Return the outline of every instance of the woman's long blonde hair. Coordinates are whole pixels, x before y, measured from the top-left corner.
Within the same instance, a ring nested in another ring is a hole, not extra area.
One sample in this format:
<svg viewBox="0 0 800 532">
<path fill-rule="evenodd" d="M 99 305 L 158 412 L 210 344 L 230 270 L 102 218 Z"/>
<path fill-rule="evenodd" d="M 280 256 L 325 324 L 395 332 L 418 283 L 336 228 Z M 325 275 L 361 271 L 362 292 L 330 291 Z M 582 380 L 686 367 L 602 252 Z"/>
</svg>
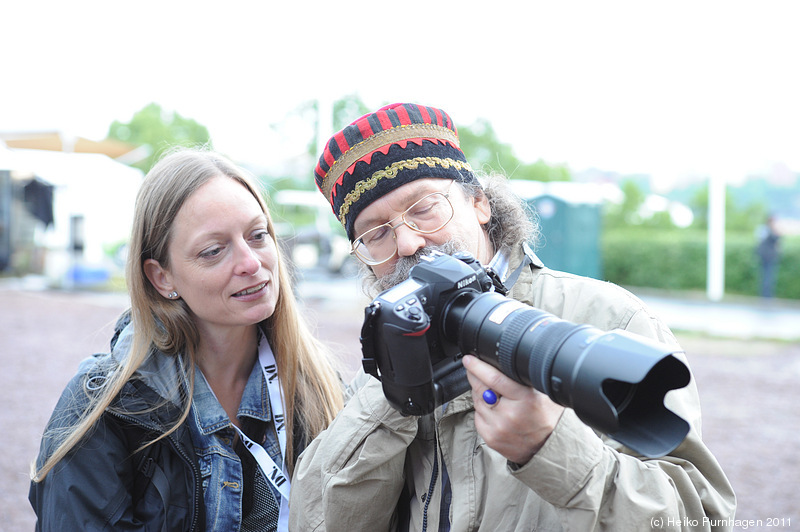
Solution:
<svg viewBox="0 0 800 532">
<path fill-rule="evenodd" d="M 269 233 L 277 247 L 279 295 L 274 313 L 261 325 L 274 351 L 285 400 L 287 432 L 287 467 L 291 474 L 296 459 L 292 443 L 299 428 L 306 444 L 328 425 L 343 405 L 342 387 L 328 351 L 313 335 L 300 313 L 292 288 L 292 281 L 275 234 L 272 218 L 253 178 L 226 158 L 209 150 L 184 148 L 164 156 L 147 174 L 138 193 L 126 271 L 134 335 L 130 352 L 107 379 L 100 393 L 93 395 L 78 421 L 64 433 L 51 434 L 58 440 L 55 450 L 31 477 L 38 483 L 84 436 L 110 406 L 113 400 L 146 360 L 153 347 L 167 355 L 183 358 L 184 371 L 178 372 L 183 382 L 175 383 L 177 388 L 185 390 L 181 417 L 159 439 L 171 434 L 188 416 L 194 384 L 194 368 L 199 336 L 190 310 L 183 300 L 169 300 L 160 295 L 146 277 L 143 266 L 147 259 L 155 259 L 165 268 L 169 267 L 169 250 L 173 220 L 188 197 L 212 178 L 226 176 L 240 183 L 256 198 L 267 217 Z"/>
</svg>

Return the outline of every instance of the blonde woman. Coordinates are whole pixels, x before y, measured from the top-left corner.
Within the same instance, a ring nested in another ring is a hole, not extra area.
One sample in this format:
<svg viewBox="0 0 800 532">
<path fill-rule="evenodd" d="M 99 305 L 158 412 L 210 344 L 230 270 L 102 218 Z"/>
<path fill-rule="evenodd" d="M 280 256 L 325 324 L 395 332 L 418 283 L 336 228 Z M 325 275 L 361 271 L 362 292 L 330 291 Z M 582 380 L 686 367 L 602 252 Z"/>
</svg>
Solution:
<svg viewBox="0 0 800 532">
<path fill-rule="evenodd" d="M 34 470 L 29 497 L 37 516 L 37 530 L 286 530 L 288 496 L 294 464 L 302 449 L 329 424 L 342 405 L 342 387 L 326 351 L 310 332 L 299 313 L 284 260 L 279 249 L 268 209 L 251 178 L 221 155 L 206 150 L 181 150 L 164 157 L 147 175 L 138 194 L 127 271 L 132 310 L 120 319 L 110 353 L 87 358 L 66 388 L 48 424 Z"/>
</svg>

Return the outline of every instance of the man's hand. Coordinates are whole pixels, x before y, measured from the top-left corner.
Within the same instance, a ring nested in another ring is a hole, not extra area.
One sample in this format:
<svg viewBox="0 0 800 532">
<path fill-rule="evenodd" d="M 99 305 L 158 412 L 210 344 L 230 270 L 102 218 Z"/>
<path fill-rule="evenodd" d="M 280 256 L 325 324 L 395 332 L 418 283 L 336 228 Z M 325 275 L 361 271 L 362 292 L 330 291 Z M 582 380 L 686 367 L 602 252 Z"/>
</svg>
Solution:
<svg viewBox="0 0 800 532">
<path fill-rule="evenodd" d="M 526 464 L 541 447 L 554 429 L 564 409 L 545 395 L 531 387 L 525 386 L 514 381 L 492 366 L 471 355 L 465 355 L 463 361 L 472 389 L 473 400 L 475 407 L 475 422 L 478 432 L 488 445 L 512 462 L 521 465 Z M 487 404 L 482 395 L 488 388 L 497 395 L 497 401 L 492 405 Z"/>
</svg>

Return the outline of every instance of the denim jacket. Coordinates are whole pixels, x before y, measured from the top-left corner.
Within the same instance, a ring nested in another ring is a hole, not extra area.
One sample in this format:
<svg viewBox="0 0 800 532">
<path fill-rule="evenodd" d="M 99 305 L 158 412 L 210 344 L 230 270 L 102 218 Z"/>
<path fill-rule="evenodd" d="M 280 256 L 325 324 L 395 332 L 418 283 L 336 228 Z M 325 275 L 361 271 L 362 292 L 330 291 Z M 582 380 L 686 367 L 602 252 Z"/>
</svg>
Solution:
<svg viewBox="0 0 800 532">
<path fill-rule="evenodd" d="M 154 350 L 114 403 L 116 407 L 132 414 L 122 416 L 106 411 L 84 442 L 71 451 L 41 483 L 32 483 L 29 498 L 37 516 L 36 530 L 124 529 L 129 530 L 239 530 L 242 519 L 244 484 L 241 460 L 232 447 L 235 431 L 226 414 L 197 368 L 195 375 L 195 387 L 189 416 L 176 432 L 141 451 L 136 451 L 143 442 L 149 441 L 177 418 L 180 400 L 176 382 L 181 371 L 178 358 Z M 84 389 L 93 382 L 102 382 L 103 375 L 128 355 L 133 335 L 127 312 L 118 322 L 110 354 L 95 355 L 84 360 L 57 405 L 49 424 L 51 428 L 74 419 L 86 404 L 74 399 L 85 397 Z M 261 368 L 255 362 L 238 411 L 239 417 L 271 422 L 268 391 Z M 276 463 L 281 464 L 278 442 L 270 423 L 263 446 Z M 42 464 L 53 449 L 54 442 L 47 436 L 43 439 L 38 464 Z M 155 411 L 148 411 L 151 405 L 162 403 L 165 398 L 166 403 Z"/>
<path fill-rule="evenodd" d="M 242 519 L 242 501 L 244 481 L 242 464 L 232 445 L 235 438 L 235 431 L 226 413 L 214 395 L 198 367 L 195 376 L 195 386 L 188 424 L 200 468 L 205 504 L 207 530 L 238 530 Z M 254 364 L 237 414 L 239 418 L 247 417 L 266 422 L 271 422 L 272 418 L 268 391 L 263 373 L 259 365 Z M 277 465 L 282 464 L 277 438 L 270 423 L 263 445 Z M 271 486 L 276 502 L 280 505 L 280 494 Z"/>
<path fill-rule="evenodd" d="M 189 415 L 186 421 L 199 468 L 203 492 L 206 531 L 239 530 L 243 516 L 244 477 L 241 460 L 234 450 L 235 430 L 225 411 L 210 388 L 199 367 L 195 367 L 194 391 Z M 253 418 L 270 424 L 263 445 L 277 465 L 283 465 L 276 436 L 271 424 L 272 419 L 268 390 L 263 372 L 255 361 L 243 394 L 237 416 Z M 161 361 L 157 371 L 147 371 L 152 362 L 144 366 L 140 373 L 149 384 L 167 398 L 178 399 L 169 395 L 177 380 L 175 364 L 164 361 L 174 361 L 174 357 L 167 357 L 158 352 L 151 357 Z M 124 356 L 132 341 L 133 327 L 129 324 L 122 330 L 114 350 L 115 356 Z M 280 506 L 280 494 L 273 488 L 276 500 Z"/>
</svg>

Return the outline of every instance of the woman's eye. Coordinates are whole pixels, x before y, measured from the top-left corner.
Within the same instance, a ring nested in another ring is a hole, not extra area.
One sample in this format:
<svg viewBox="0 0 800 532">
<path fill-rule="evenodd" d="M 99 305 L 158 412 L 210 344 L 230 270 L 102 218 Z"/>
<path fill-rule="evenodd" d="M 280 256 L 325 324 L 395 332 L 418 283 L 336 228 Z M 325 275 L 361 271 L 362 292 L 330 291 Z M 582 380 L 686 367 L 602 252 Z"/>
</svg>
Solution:
<svg viewBox="0 0 800 532">
<path fill-rule="evenodd" d="M 211 248 L 202 252 L 201 252 L 200 256 L 203 258 L 213 258 L 220 254 L 222 252 L 222 248 L 218 246 Z"/>
<path fill-rule="evenodd" d="M 269 232 L 265 230 L 259 230 L 252 233 L 251 240 L 258 243 L 263 243 L 267 241 L 269 236 Z"/>
</svg>

